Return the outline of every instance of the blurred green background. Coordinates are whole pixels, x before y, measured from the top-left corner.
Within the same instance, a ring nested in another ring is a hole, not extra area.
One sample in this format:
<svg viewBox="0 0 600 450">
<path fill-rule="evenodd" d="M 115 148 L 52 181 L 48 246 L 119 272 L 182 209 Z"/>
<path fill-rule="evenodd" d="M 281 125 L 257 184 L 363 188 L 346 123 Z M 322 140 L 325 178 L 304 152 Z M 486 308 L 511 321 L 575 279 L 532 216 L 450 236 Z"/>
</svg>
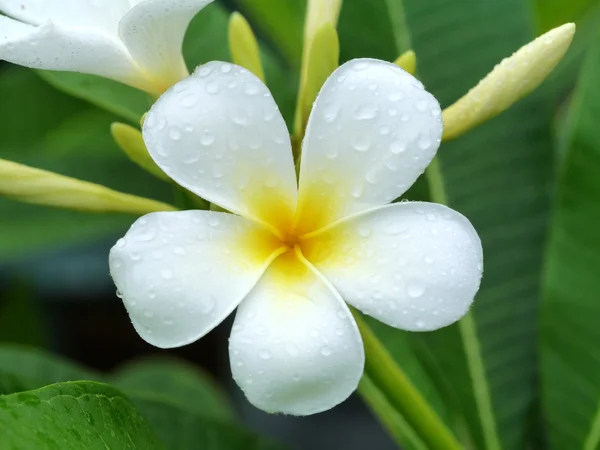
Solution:
<svg viewBox="0 0 600 450">
<path fill-rule="evenodd" d="M 339 22 L 341 62 L 360 56 L 392 60 L 411 47 L 417 54 L 419 77 L 445 108 L 461 96 L 501 60 L 546 30 L 572 20 L 579 25 L 574 43 L 558 69 L 537 91 L 498 117 L 453 142 L 442 144 L 439 155 L 451 207 L 468 216 L 482 238 L 485 258 L 484 282 L 474 305 L 471 329 L 454 326 L 432 333 L 410 334 L 373 324 L 396 359 L 456 433 L 475 448 L 536 449 L 600 448 L 600 286 L 600 0 L 345 0 Z M 394 447 L 358 397 L 325 414 L 303 419 L 268 416 L 249 406 L 231 380 L 227 351 L 230 320 L 193 345 L 169 352 L 152 348 L 137 336 L 108 276 L 108 250 L 136 218 L 124 215 L 96 215 L 62 211 L 0 199 L 0 340 L 0 371 L 10 373 L 17 363 L 8 343 L 26 344 L 56 352 L 98 371 L 111 371 L 130 360 L 151 355 L 176 355 L 206 369 L 228 392 L 247 427 L 269 435 L 297 449 L 385 449 Z M 121 191 L 172 202 L 173 189 L 132 164 L 111 140 L 108 126 L 115 121 L 135 124 L 151 104 L 144 94 L 109 81 L 77 74 L 34 71 L 0 62 L 0 157 L 108 186 Z M 291 129 L 302 49 L 305 0 L 232 0 L 215 2 L 197 15 L 188 32 L 183 50 L 190 68 L 211 60 L 230 60 L 227 42 L 227 24 L 231 11 L 242 11 L 260 40 L 267 81 Z M 427 184 L 421 179 L 406 198 L 427 199 Z"/>
</svg>

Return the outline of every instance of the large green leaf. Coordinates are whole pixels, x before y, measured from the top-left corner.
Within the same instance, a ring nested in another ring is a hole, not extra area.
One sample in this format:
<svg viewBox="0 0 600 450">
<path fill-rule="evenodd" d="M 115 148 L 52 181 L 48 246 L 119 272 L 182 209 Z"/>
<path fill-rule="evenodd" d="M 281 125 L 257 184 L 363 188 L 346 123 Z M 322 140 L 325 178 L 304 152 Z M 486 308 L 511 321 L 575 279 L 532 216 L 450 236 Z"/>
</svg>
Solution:
<svg viewBox="0 0 600 450">
<path fill-rule="evenodd" d="M 532 0 L 537 14 L 537 20 L 540 31 L 544 32 L 555 27 L 567 22 L 573 22 L 577 21 L 588 13 L 598 5 L 598 0 Z"/>
<path fill-rule="evenodd" d="M 483 283 L 471 313 L 458 324 L 439 331 L 416 337 L 427 350 L 423 355 L 457 401 L 467 421 L 476 448 L 499 448 L 516 449 L 525 447 L 527 419 L 534 405 L 536 390 L 536 358 L 535 331 L 541 257 L 548 207 L 548 185 L 551 173 L 549 122 L 551 107 L 543 96 L 535 95 L 456 142 L 442 145 L 439 155 L 450 205 L 467 216 L 473 223 L 482 239 L 486 264 Z M 533 37 L 528 10 L 521 0 L 464 1 L 447 2 L 440 0 L 425 2 L 406 0 L 405 5 L 421 76 L 428 89 L 446 106 L 462 95 L 501 60 Z"/>
<path fill-rule="evenodd" d="M 0 342 L 9 342 L 18 344 L 33 345 L 42 345 L 44 341 L 43 324 L 41 308 L 35 297 L 33 290 L 27 283 L 18 279 L 9 280 L 8 286 L 0 296 Z"/>
<path fill-rule="evenodd" d="M 82 380 L 101 380 L 102 376 L 98 373 L 64 358 L 47 352 L 43 350 L 30 347 L 7 344 L 0 344 L 0 383 L 5 383 L 3 393 L 11 393 L 17 391 L 9 391 L 6 386 L 10 385 L 19 390 L 30 390 L 39 388 L 46 385 L 60 382 Z"/>
<path fill-rule="evenodd" d="M 484 280 L 471 313 L 457 325 L 419 337 L 428 352 L 426 356 L 453 393 L 468 423 L 476 448 L 495 448 L 517 449 L 525 447 L 528 421 L 535 405 L 537 353 L 536 349 L 537 309 L 542 252 L 549 206 L 549 188 L 552 172 L 552 152 L 549 131 L 553 105 L 542 89 L 499 117 L 454 142 L 442 145 L 439 155 L 450 205 L 467 216 L 473 223 L 483 241 L 485 264 Z M 442 0 L 424 1 L 405 0 L 406 8 L 422 79 L 445 107 L 462 95 L 502 59 L 533 38 L 529 9 L 521 0 L 463 1 L 446 2 Z"/>
<path fill-rule="evenodd" d="M 600 312 L 600 207 L 600 135 L 598 128 L 600 117 L 600 35 L 596 34 L 595 44 L 588 53 L 568 115 L 563 164 L 559 171 L 559 179 L 549 242 L 547 248 L 542 309 L 541 342 L 543 397 L 544 414 L 548 421 L 548 430 L 552 449 L 580 449 L 591 450 L 600 447 L 600 350 L 597 344 L 600 340 L 600 329 L 596 323 Z"/>
<path fill-rule="evenodd" d="M 134 395 L 144 395 L 149 398 L 167 400 L 181 409 L 195 415 L 231 422 L 235 420 L 233 409 L 225 394 L 215 382 L 196 367 L 180 361 L 163 358 L 156 358 L 132 362 L 121 368 L 111 377 L 113 383 L 127 393 Z"/>
<path fill-rule="evenodd" d="M 57 450 L 130 449 L 150 450 L 163 448 L 153 431 L 131 403 L 123 394 L 108 385 L 92 382 L 57 383 L 40 389 L 0 397 L 0 450 L 36 450 L 40 449 Z"/>
<path fill-rule="evenodd" d="M 193 413 L 173 402 L 143 393 L 130 393 L 129 396 L 140 412 L 152 426 L 159 438 L 168 450 L 236 450 L 240 449 L 249 450 L 280 450 L 284 448 L 244 429 L 224 422 L 208 418 L 204 415 Z"/>
</svg>

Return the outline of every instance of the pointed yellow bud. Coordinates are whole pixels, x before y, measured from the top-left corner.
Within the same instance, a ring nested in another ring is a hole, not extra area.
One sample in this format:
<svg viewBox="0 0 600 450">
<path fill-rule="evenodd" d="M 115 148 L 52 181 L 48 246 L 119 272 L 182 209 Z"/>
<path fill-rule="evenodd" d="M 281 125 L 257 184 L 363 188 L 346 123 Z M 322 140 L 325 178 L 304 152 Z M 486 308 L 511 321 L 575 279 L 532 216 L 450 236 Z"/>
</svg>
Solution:
<svg viewBox="0 0 600 450">
<path fill-rule="evenodd" d="M 416 72 L 416 55 L 413 50 L 409 50 L 404 53 L 397 58 L 394 62 L 395 64 L 413 76 Z"/>
<path fill-rule="evenodd" d="M 317 95 L 327 78 L 339 66 L 339 42 L 336 27 L 341 5 L 341 0 L 308 0 L 304 34 L 304 42 L 300 84 L 294 126 L 294 141 L 301 142 L 312 105 Z"/>
<path fill-rule="evenodd" d="M 499 114 L 508 108 L 514 103 L 528 94 L 540 85 L 552 71 L 563 57 L 569 47 L 575 32 L 575 24 L 569 23 L 549 31 L 523 47 L 500 63 L 483 79 L 463 97 L 443 111 L 444 130 L 443 139 L 447 140 L 455 138 L 469 130 Z"/>
<path fill-rule="evenodd" d="M 265 78 L 263 69 L 260 58 L 259 47 L 255 36 L 249 24 L 243 16 L 238 11 L 231 14 L 229 23 L 228 36 L 231 55 L 234 63 L 247 69 L 254 74 L 264 82 Z"/>
<path fill-rule="evenodd" d="M 158 178 L 165 181 L 170 181 L 170 179 L 155 163 L 150 156 L 145 145 L 141 132 L 137 129 L 129 125 L 121 123 L 113 123 L 111 126 L 111 133 L 115 141 L 118 145 L 131 160 L 142 168 Z"/>
<path fill-rule="evenodd" d="M 141 215 L 152 212 L 177 210 L 173 206 L 153 200 L 115 191 L 106 187 L 23 165 L 9 161 L 0 159 L 0 195 L 28 203 L 43 205 L 90 212 L 117 212 Z"/>
</svg>

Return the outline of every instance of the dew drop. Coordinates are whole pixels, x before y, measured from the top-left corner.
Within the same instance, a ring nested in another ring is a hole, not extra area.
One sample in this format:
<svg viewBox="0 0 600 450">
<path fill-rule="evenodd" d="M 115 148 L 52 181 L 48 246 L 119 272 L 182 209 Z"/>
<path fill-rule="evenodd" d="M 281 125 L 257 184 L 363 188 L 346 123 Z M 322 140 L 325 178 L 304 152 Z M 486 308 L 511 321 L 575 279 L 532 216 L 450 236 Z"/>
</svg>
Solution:
<svg viewBox="0 0 600 450">
<path fill-rule="evenodd" d="M 126 239 L 122 238 L 118 240 L 115 247 L 122 248 L 126 245 Z"/>
<path fill-rule="evenodd" d="M 418 111 L 421 112 L 425 112 L 427 108 L 427 102 L 423 100 L 416 102 L 415 106 Z"/>
<path fill-rule="evenodd" d="M 432 144 L 432 143 L 431 139 L 427 136 L 426 135 L 422 135 L 419 140 L 418 143 L 419 148 L 422 150 L 426 150 L 430 148 Z"/>
<path fill-rule="evenodd" d="M 162 279 L 168 280 L 173 278 L 173 274 L 172 270 L 168 269 L 165 269 L 161 270 L 161 276 L 164 278 Z"/>
<path fill-rule="evenodd" d="M 377 114 L 378 110 L 377 106 L 372 104 L 365 104 L 358 107 L 354 112 L 354 118 L 358 120 L 367 120 L 375 118 Z"/>
<path fill-rule="evenodd" d="M 353 187 L 351 191 L 351 195 L 355 198 L 359 198 L 362 197 L 364 190 L 364 186 L 359 180 Z"/>
<path fill-rule="evenodd" d="M 330 123 L 334 122 L 338 115 L 339 109 L 338 105 L 333 104 L 326 107 L 323 114 L 323 117 L 326 122 Z"/>
<path fill-rule="evenodd" d="M 181 139 L 182 135 L 181 131 L 178 129 L 174 127 L 172 127 L 169 131 L 169 136 L 173 141 L 177 141 Z"/>
<path fill-rule="evenodd" d="M 415 323 L 417 329 L 421 329 L 425 328 L 425 321 L 421 319 L 418 319 Z"/>
<path fill-rule="evenodd" d="M 204 299 L 203 300 L 203 301 L 199 303 L 199 309 L 201 314 L 207 314 L 211 312 L 214 308 L 216 303 L 215 299 L 212 297 L 208 297 Z"/>
<path fill-rule="evenodd" d="M 423 282 L 417 279 L 413 279 L 408 282 L 406 287 L 407 291 L 407 294 L 412 298 L 418 298 L 422 296 L 424 294 L 425 290 L 425 286 Z"/>
<path fill-rule="evenodd" d="M 356 151 L 363 152 L 368 151 L 370 147 L 370 143 L 368 138 L 366 136 L 358 139 L 354 142 L 353 147 Z"/>
<path fill-rule="evenodd" d="M 206 130 L 205 130 L 200 139 L 201 144 L 205 146 L 209 146 L 214 143 L 215 139 L 213 135 Z"/>
<path fill-rule="evenodd" d="M 206 86 L 206 92 L 213 95 L 219 93 L 220 89 L 220 85 L 219 85 L 218 81 L 210 81 Z"/>
<path fill-rule="evenodd" d="M 246 95 L 251 96 L 256 95 L 259 91 L 259 86 L 255 83 L 247 83 L 244 89 L 244 91 Z"/>
<path fill-rule="evenodd" d="M 197 72 L 200 77 L 205 77 L 209 75 L 211 73 L 212 69 L 207 67 L 200 67 L 197 71 Z"/>
<path fill-rule="evenodd" d="M 259 357 L 264 360 L 268 360 L 271 359 L 272 355 L 271 354 L 268 350 L 262 350 L 260 351 L 259 352 Z"/>
<path fill-rule="evenodd" d="M 403 141 L 399 140 L 398 141 L 394 141 L 390 146 L 390 151 L 395 154 L 403 153 L 406 149 L 407 144 Z"/>
<path fill-rule="evenodd" d="M 330 348 L 326 346 L 322 346 L 320 351 L 321 355 L 326 356 L 328 356 L 332 354 L 332 352 Z"/>
</svg>

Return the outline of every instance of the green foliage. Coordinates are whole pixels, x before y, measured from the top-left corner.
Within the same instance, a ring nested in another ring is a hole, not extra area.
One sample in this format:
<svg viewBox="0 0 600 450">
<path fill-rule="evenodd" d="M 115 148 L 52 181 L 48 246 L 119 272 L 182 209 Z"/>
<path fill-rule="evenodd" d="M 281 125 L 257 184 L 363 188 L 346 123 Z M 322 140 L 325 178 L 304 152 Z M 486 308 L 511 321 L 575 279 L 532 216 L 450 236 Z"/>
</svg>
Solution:
<svg viewBox="0 0 600 450">
<path fill-rule="evenodd" d="M 175 403 L 167 400 L 160 400 L 152 396 L 143 394 L 130 394 L 130 397 L 138 409 L 151 425 L 168 450 L 193 450 L 197 449 L 216 450 L 242 449 L 255 450 L 281 450 L 282 447 L 243 429 L 237 426 L 207 418 L 205 414 L 190 411 Z"/>
<path fill-rule="evenodd" d="M 136 398 L 140 396 L 149 401 L 153 398 L 166 401 L 186 412 L 228 422 L 235 421 L 234 413 L 229 401 L 218 385 L 206 375 L 193 366 L 175 360 L 165 359 L 148 359 L 130 363 L 118 370 L 111 378 L 112 382 L 124 391 L 133 394 Z"/>
<path fill-rule="evenodd" d="M 51 385 L 40 389 L 0 397 L 0 428 L 2 435 L 0 442 L 0 449 L 45 449 L 84 450 L 115 448 L 138 448 L 150 450 L 163 448 L 150 427 L 127 398 L 119 391 L 107 385 L 93 382 L 71 382 Z"/>
<path fill-rule="evenodd" d="M 553 449 L 583 448 L 589 450 L 600 447 L 600 351 L 596 343 L 600 341 L 600 330 L 596 320 L 600 312 L 600 278 L 597 271 L 600 266 L 600 134 L 597 129 L 600 118 L 600 35 L 596 35 L 595 45 L 590 48 L 580 76 L 565 126 L 565 140 L 551 232 L 546 255 L 541 330 L 541 347 L 544 415 L 548 418 L 550 442 Z"/>
<path fill-rule="evenodd" d="M 600 23 L 600 3 L 596 0 L 452 0 L 345 0 L 338 22 L 341 62 L 360 56 L 392 60 L 409 48 L 416 50 L 420 78 L 445 107 L 460 97 L 502 59 L 533 38 L 539 32 L 568 21 L 578 21 L 578 33 L 572 50 L 554 77 L 531 96 L 469 134 L 440 148 L 439 168 L 450 206 L 470 218 L 482 239 L 486 263 L 483 283 L 471 313 L 459 324 L 428 334 L 406 333 L 373 323 L 372 327 L 397 362 L 442 419 L 468 447 L 487 450 L 545 448 L 544 437 L 549 436 L 549 449 L 592 449 L 600 447 L 600 355 L 595 344 L 600 338 L 594 321 L 598 314 L 600 246 L 600 135 L 597 124 L 600 119 L 600 48 L 596 26 Z M 109 417 L 111 426 L 121 427 L 110 439 L 139 431 L 145 449 L 158 445 L 135 409 L 148 421 L 166 448 L 265 449 L 276 448 L 237 426 L 228 400 L 209 378 L 189 366 L 167 361 L 146 361 L 127 366 L 108 377 L 40 353 L 0 346 L 0 393 L 11 394 L 0 398 L 0 425 L 8 424 L 15 438 L 23 439 L 21 419 L 6 412 L 17 409 L 39 418 L 39 432 L 58 439 L 75 437 L 55 433 L 43 414 L 64 414 L 70 404 L 80 419 L 78 389 L 110 411 L 117 404 L 133 416 L 131 425 Z M 172 196 L 171 187 L 154 179 L 128 162 L 109 139 L 108 125 L 119 117 L 135 125 L 153 101 L 146 94 L 97 77 L 45 71 L 39 75 L 56 88 L 85 102 L 68 97 L 49 87 L 30 71 L 11 67 L 0 75 L 0 114 L 7 119 L 0 148 L 1 157 L 97 182 L 128 192 L 166 200 Z M 302 50 L 305 0 L 235 0 L 258 37 L 267 81 L 289 125 L 292 121 Z M 0 201 L 0 210 L 7 232 L 0 233 L 0 260 L 8 260 L 30 250 L 83 241 L 125 231 L 132 217 L 90 216 Z M 194 19 L 183 49 L 190 69 L 209 60 L 230 60 L 226 37 L 229 13 L 221 3 L 213 3 Z M 397 437 L 410 436 L 407 449 L 425 446 L 400 414 L 389 413 L 389 426 L 402 428 Z M 581 60 L 591 41 L 597 43 L 588 55 L 571 104 L 565 103 L 566 116 L 557 114 L 561 101 L 567 100 Z M 111 380 L 124 394 L 101 384 L 68 383 L 32 391 L 47 384 L 76 379 Z M 375 385 L 365 385 L 375 398 L 374 410 L 390 408 Z M 422 178 L 406 198 L 427 198 L 429 193 Z M 555 161 L 553 128 L 558 123 L 561 161 Z M 538 343 L 539 298 L 542 297 L 541 344 Z M 20 400 L 15 392 L 30 391 Z M 98 442 L 85 442 L 92 449 Z M 33 433 L 30 439 L 45 439 Z"/>
<path fill-rule="evenodd" d="M 47 85 L 26 68 L 11 67 L 0 75 L 0 115 L 3 119 L 2 136 L 0 143 L 0 158 L 6 159 L 105 185 L 123 192 L 161 199 L 166 201 L 170 199 L 170 187 L 154 178 L 129 162 L 112 141 L 108 128 L 114 120 L 113 116 L 77 100 L 61 94 Z M 3 219 L 3 230 L 0 234 L 0 262 L 32 251 L 47 248 L 56 248 L 67 243 L 71 245 L 104 236 L 123 234 L 135 218 L 130 216 L 112 214 L 92 215 L 27 205 L 0 198 L 0 215 Z"/>
<path fill-rule="evenodd" d="M 191 365 L 172 359 L 156 358 L 132 362 L 107 375 L 95 372 L 62 358 L 31 348 L 8 345 L 0 345 L 0 431 L 6 427 L 15 428 L 5 441 L 1 432 L 0 449 L 58 448 L 62 449 L 97 448 L 105 441 L 111 448 L 164 448 L 171 450 L 203 449 L 210 450 L 232 450 L 242 448 L 253 450 L 275 450 L 283 447 L 250 432 L 238 424 L 229 401 L 218 385 L 206 374 Z M 132 435 L 131 447 L 119 442 L 121 436 Z M 109 381 L 114 387 L 95 382 L 74 380 Z M 27 429 L 33 430 L 31 437 L 25 438 L 24 434 Z"/>
</svg>

